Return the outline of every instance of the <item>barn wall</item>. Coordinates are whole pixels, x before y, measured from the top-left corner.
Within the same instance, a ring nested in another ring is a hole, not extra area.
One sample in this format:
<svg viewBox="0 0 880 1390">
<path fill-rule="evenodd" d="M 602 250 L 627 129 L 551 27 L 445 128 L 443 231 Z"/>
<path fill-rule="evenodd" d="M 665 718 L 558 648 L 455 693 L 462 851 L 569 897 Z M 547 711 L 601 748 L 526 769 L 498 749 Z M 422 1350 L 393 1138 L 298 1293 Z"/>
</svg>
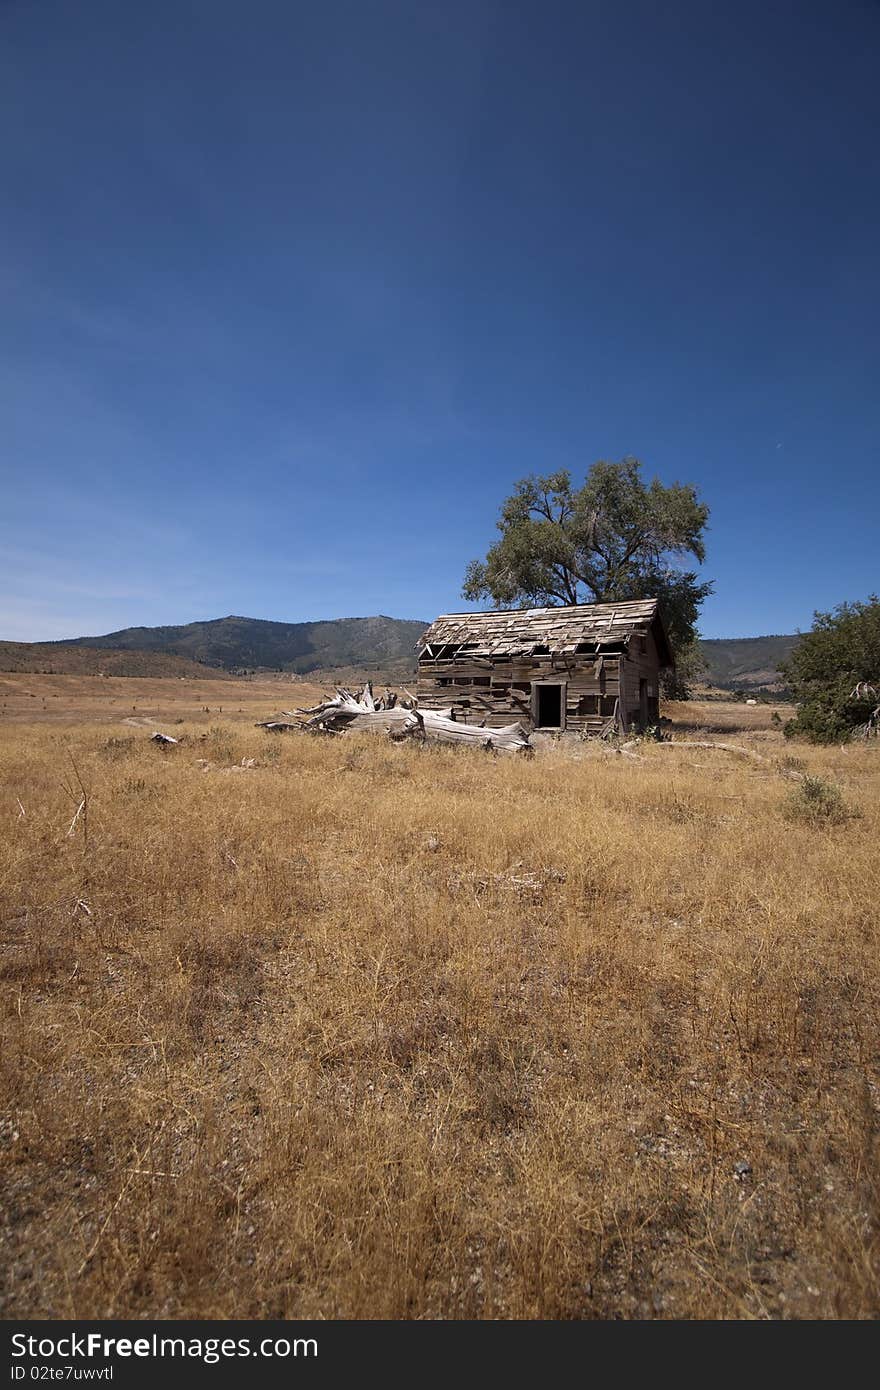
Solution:
<svg viewBox="0 0 880 1390">
<path fill-rule="evenodd" d="M 537 658 L 521 661 L 462 658 L 455 661 L 424 660 L 420 663 L 417 691 L 420 703 L 424 708 L 437 709 L 452 705 L 457 719 L 478 724 L 485 720 L 487 727 L 500 727 L 520 720 L 531 724 L 531 682 L 544 680 L 566 683 L 566 730 L 573 732 L 598 732 L 613 714 L 618 692 L 619 657 L 602 656 L 600 664 L 595 657 Z"/>
<path fill-rule="evenodd" d="M 649 632 L 645 639 L 633 638 L 629 645 L 624 674 L 624 688 L 628 722 L 632 725 L 638 724 L 640 716 L 640 680 L 645 679 L 648 684 L 648 724 L 656 724 L 659 720 L 659 654 L 653 634 Z"/>
</svg>

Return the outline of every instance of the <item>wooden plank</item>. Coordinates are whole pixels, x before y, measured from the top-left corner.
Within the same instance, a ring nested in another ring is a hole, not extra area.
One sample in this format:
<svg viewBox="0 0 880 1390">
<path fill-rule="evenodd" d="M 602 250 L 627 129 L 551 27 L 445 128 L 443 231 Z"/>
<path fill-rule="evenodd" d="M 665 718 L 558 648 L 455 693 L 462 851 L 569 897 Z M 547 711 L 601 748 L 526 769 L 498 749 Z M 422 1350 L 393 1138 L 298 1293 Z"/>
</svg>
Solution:
<svg viewBox="0 0 880 1390">
<path fill-rule="evenodd" d="M 618 694 L 619 702 L 619 717 L 622 730 L 624 734 L 628 732 L 629 726 L 626 704 L 627 662 L 622 659 L 619 664 Z"/>
</svg>

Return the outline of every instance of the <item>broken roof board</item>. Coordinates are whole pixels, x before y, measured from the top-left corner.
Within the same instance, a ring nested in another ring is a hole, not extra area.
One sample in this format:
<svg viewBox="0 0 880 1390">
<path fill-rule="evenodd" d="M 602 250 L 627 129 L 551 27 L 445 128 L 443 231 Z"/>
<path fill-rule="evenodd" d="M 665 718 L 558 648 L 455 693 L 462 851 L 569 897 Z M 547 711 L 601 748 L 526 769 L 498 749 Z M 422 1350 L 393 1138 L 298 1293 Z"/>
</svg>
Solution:
<svg viewBox="0 0 880 1390">
<path fill-rule="evenodd" d="M 539 647 L 545 647 L 551 655 L 572 654 L 580 644 L 594 643 L 597 649 L 610 644 L 625 644 L 632 635 L 644 636 L 653 628 L 662 665 L 673 665 L 674 659 L 655 598 L 620 603 L 449 614 L 439 616 L 426 630 L 417 644 L 420 654 L 435 655 L 431 648 L 466 647 L 468 656 L 529 656 Z"/>
</svg>

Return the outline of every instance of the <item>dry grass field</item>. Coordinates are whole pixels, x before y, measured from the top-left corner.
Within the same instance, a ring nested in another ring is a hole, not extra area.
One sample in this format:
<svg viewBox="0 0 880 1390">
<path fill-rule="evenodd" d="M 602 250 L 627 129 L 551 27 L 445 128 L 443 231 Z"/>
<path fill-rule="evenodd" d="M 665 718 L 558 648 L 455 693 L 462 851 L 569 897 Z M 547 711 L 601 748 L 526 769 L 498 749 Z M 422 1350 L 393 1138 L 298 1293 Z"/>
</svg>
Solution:
<svg viewBox="0 0 880 1390">
<path fill-rule="evenodd" d="M 589 1317 L 866 1318 L 878 1315 L 878 953 L 880 751 L 786 747 L 766 708 L 676 706 L 677 730 L 713 726 L 771 759 L 762 765 L 712 750 L 643 748 L 639 762 L 590 745 L 544 749 L 530 760 L 385 742 L 367 735 L 270 737 L 251 721 L 308 697 L 308 687 L 183 689 L 189 682 L 104 682 L 101 692 L 58 677 L 25 677 L 0 697 L 0 965 L 2 969 L 0 1315 L 8 1317 Z M 776 769 L 790 757 L 841 788 L 846 816 L 798 815 L 799 787 Z M 166 751 L 149 743 L 147 726 L 158 713 L 188 740 Z"/>
<path fill-rule="evenodd" d="M 225 721 L 252 723 L 282 707 L 291 708 L 310 703 L 320 694 L 321 686 L 296 680 L 241 680 L 208 678 L 140 678 L 0 673 L 0 729 L 11 723 L 126 723 L 134 727 L 163 727 L 182 720 L 205 728 L 221 714 Z"/>
</svg>

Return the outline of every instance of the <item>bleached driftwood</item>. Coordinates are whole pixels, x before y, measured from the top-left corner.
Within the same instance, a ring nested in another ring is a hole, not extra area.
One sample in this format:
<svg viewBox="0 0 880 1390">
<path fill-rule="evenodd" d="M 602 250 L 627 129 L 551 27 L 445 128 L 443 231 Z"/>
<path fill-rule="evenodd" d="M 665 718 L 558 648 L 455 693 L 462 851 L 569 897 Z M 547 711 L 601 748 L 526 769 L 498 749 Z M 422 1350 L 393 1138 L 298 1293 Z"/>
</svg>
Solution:
<svg viewBox="0 0 880 1390">
<path fill-rule="evenodd" d="M 297 727 L 314 731 L 337 733 L 346 728 L 389 735 L 398 740 L 413 738 L 462 743 L 505 751 L 518 751 L 530 748 L 528 736 L 519 723 L 500 729 L 488 728 L 455 720 L 452 708 L 440 710 L 417 710 L 415 697 L 406 692 L 407 698 L 400 703 L 392 692 L 376 702 L 369 681 L 358 695 L 348 690 L 338 688 L 336 695 L 309 709 L 298 711 L 301 721 L 297 726 L 284 720 L 265 721 L 261 726 L 270 729 Z"/>
<path fill-rule="evenodd" d="M 409 712 L 409 716 L 401 731 L 401 737 L 413 737 L 468 744 L 472 746 L 489 748 L 500 751 L 522 751 L 532 748 L 528 736 L 519 722 L 497 729 L 458 722 L 441 712 L 415 709 Z"/>
<path fill-rule="evenodd" d="M 863 724 L 856 726 L 853 732 L 855 736 L 867 739 L 871 737 L 880 735 L 880 702 L 870 713 L 867 719 Z M 866 681 L 859 681 L 851 693 L 849 699 L 855 701 L 866 701 L 877 700 L 880 695 L 880 685 Z"/>
<path fill-rule="evenodd" d="M 411 710 L 403 706 L 398 706 L 392 709 L 379 710 L 358 715 L 351 719 L 347 726 L 355 731 L 387 733 L 393 737 L 402 734 L 412 714 Z M 452 714 L 451 708 L 444 711 L 434 712 L 450 718 Z"/>
<path fill-rule="evenodd" d="M 802 774 L 793 769 L 776 767 L 771 759 L 750 749 L 724 742 L 700 740 L 680 740 L 664 741 L 650 743 L 652 748 L 675 749 L 692 749 L 696 748 L 723 751 L 744 757 L 762 764 L 770 769 L 778 771 L 784 776 L 794 780 L 803 780 Z M 636 740 L 620 745 L 619 752 L 632 756 L 630 750 L 640 746 Z"/>
<path fill-rule="evenodd" d="M 297 711 L 300 728 L 330 732 L 337 732 L 359 720 L 366 722 L 361 727 L 372 727 L 372 719 L 378 714 L 386 715 L 390 719 L 395 716 L 406 717 L 407 710 L 396 710 L 396 701 L 392 702 L 389 709 L 384 709 L 384 700 L 376 703 L 369 681 L 358 696 L 343 688 L 338 688 L 335 697 L 329 697 L 316 706 Z"/>
<path fill-rule="evenodd" d="M 744 747 L 716 741 L 696 740 L 675 740 L 669 741 L 652 742 L 651 746 L 669 749 L 686 748 L 715 749 L 747 757 L 766 764 L 771 761 L 764 756 Z M 637 740 L 633 740 L 620 746 L 623 752 L 641 746 Z"/>
</svg>

